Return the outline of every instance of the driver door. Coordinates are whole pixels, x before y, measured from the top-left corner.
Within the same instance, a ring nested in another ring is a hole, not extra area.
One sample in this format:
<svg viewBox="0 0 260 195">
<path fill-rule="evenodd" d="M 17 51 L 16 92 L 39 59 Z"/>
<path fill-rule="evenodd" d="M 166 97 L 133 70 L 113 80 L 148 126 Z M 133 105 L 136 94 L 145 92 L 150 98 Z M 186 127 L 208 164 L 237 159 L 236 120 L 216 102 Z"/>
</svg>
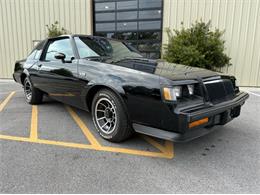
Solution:
<svg viewBox="0 0 260 195">
<path fill-rule="evenodd" d="M 71 39 L 68 37 L 64 37 L 60 38 L 54 39 L 49 40 L 40 61 L 38 65 L 39 68 L 38 72 L 39 80 L 39 84 L 41 89 L 49 94 L 53 98 L 68 104 L 73 105 L 80 106 L 80 94 L 79 81 L 77 77 L 77 61 L 79 61 L 75 59 L 75 54 L 71 43 Z M 61 53 L 65 55 L 65 58 L 62 60 L 55 57 L 57 53 Z"/>
</svg>

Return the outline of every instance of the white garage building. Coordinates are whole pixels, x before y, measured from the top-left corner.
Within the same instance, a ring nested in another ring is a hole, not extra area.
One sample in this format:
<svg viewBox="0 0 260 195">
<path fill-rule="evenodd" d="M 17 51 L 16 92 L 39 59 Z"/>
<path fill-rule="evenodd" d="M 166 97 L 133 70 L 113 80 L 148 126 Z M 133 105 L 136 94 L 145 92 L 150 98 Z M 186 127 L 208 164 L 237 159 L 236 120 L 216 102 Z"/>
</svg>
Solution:
<svg viewBox="0 0 260 195">
<path fill-rule="evenodd" d="M 193 22 L 200 19 L 206 22 L 211 20 L 213 29 L 215 27 L 225 31 L 224 38 L 226 41 L 226 52 L 232 59 L 232 66 L 228 68 L 224 68 L 223 71 L 235 75 L 240 86 L 255 86 L 260 87 L 260 0 L 0 0 L 0 78 L 11 78 L 15 60 L 25 58 L 36 42 L 45 38 L 47 31 L 46 25 L 58 21 L 61 25 L 72 33 L 93 34 L 127 40 L 135 47 L 139 49 L 145 56 L 155 58 L 160 57 L 163 44 L 167 43 L 167 37 L 165 32 L 165 28 L 181 28 L 181 21 L 186 28 Z"/>
</svg>

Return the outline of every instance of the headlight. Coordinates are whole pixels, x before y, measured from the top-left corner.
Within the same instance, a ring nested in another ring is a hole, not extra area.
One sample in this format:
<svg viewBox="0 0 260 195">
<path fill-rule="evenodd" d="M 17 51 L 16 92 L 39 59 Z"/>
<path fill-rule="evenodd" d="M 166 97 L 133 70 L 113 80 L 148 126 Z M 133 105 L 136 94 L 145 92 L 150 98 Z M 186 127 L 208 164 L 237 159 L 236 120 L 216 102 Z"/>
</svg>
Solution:
<svg viewBox="0 0 260 195">
<path fill-rule="evenodd" d="M 194 85 L 187 85 L 189 93 L 189 95 L 194 95 Z"/>
<path fill-rule="evenodd" d="M 187 97 L 194 95 L 194 84 L 191 84 L 187 85 L 180 86 L 164 87 L 163 90 L 163 95 L 165 100 L 170 101 L 176 101 L 178 98 Z"/>
<path fill-rule="evenodd" d="M 182 93 L 182 87 L 180 86 L 173 86 L 172 88 L 168 88 L 168 87 L 163 88 L 163 91 L 164 99 L 170 101 L 176 101 L 178 97 L 181 97 Z"/>
<path fill-rule="evenodd" d="M 182 87 L 180 86 L 175 86 L 174 85 L 173 90 L 177 98 L 182 96 Z"/>
</svg>

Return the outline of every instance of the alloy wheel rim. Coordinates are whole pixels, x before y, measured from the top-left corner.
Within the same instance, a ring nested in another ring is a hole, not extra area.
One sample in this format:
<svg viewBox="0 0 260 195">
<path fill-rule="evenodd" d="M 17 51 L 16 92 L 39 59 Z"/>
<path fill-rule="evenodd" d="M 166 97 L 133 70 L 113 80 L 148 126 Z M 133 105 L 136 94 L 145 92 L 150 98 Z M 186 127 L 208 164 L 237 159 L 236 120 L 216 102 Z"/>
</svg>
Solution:
<svg viewBox="0 0 260 195">
<path fill-rule="evenodd" d="M 32 96 L 32 87 L 30 82 L 28 81 L 26 81 L 24 86 L 24 90 L 25 94 L 27 100 L 30 101 Z"/>
<path fill-rule="evenodd" d="M 95 107 L 95 120 L 99 128 L 103 133 L 108 134 L 112 133 L 115 129 L 117 122 L 117 115 L 115 107 L 111 101 L 107 98 L 102 98 L 98 100 Z"/>
</svg>

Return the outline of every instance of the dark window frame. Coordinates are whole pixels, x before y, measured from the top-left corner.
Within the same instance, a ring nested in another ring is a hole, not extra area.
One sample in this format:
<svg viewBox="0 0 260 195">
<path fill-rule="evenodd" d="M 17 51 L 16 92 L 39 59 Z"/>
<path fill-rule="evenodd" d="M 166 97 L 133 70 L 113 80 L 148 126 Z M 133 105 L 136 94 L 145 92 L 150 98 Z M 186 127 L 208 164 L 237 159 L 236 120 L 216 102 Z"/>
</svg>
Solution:
<svg viewBox="0 0 260 195">
<path fill-rule="evenodd" d="M 40 61 L 45 62 L 53 62 L 53 60 L 48 60 L 44 59 L 46 58 L 47 51 L 51 43 L 52 43 L 59 40 L 68 39 L 73 52 L 74 58 L 74 59 L 78 59 L 78 54 L 75 50 L 73 46 L 73 44 L 71 39 L 72 38 L 68 36 L 65 36 L 61 37 L 51 38 L 47 39 L 47 40 L 44 45 L 44 48 L 39 59 Z"/>
<path fill-rule="evenodd" d="M 33 49 L 29 54 L 27 57 L 27 59 L 31 56 L 31 59 L 28 60 L 39 60 L 40 59 L 45 47 L 46 41 L 47 40 L 42 40 L 44 41 L 40 41 Z M 32 53 L 36 51 L 34 50 L 39 50 L 40 51 L 41 49 L 41 52 L 38 58 L 36 58 L 36 53 L 32 56 L 30 55 L 34 54 Z"/>
</svg>

